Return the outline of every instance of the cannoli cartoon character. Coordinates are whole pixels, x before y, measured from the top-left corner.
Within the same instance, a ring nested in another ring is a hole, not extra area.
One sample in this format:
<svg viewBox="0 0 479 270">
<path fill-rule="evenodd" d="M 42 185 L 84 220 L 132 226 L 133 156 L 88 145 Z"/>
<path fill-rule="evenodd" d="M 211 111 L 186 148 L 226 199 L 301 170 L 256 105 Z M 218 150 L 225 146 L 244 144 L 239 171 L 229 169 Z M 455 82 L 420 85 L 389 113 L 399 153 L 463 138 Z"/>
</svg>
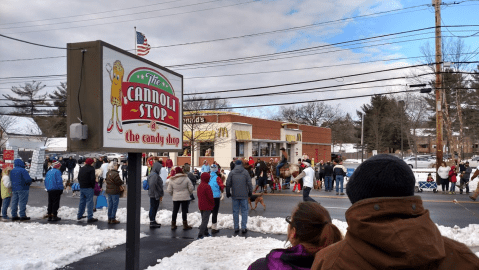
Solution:
<svg viewBox="0 0 479 270">
<path fill-rule="evenodd" d="M 110 64 L 107 64 L 106 69 L 109 75 L 111 82 L 111 96 L 110 100 L 112 107 L 112 117 L 109 122 L 107 128 L 108 133 L 112 131 L 115 122 L 116 122 L 116 126 L 119 133 L 121 134 L 123 131 L 121 123 L 121 119 L 119 115 L 118 108 L 122 106 L 122 84 L 124 73 L 124 69 L 120 61 L 116 60 L 113 64 L 113 69 Z M 116 120 L 114 123 L 115 110 L 116 112 Z"/>
</svg>

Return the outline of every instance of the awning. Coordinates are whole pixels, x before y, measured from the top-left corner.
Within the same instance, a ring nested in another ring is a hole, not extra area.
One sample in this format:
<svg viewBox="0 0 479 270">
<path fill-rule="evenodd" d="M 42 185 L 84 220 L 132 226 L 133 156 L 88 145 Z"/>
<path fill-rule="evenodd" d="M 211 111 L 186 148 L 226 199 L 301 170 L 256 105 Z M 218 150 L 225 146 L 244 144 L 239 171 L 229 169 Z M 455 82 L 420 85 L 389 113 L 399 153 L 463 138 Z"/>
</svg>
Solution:
<svg viewBox="0 0 479 270">
<path fill-rule="evenodd" d="M 183 141 L 190 141 L 192 132 L 190 131 L 183 131 Z"/>
<path fill-rule="evenodd" d="M 251 136 L 249 131 L 245 131 L 237 130 L 235 132 L 237 142 L 238 141 L 249 141 L 251 140 Z"/>
<path fill-rule="evenodd" d="M 195 131 L 194 136 L 195 136 L 195 140 L 204 141 L 214 141 L 215 137 L 215 131 Z"/>
</svg>

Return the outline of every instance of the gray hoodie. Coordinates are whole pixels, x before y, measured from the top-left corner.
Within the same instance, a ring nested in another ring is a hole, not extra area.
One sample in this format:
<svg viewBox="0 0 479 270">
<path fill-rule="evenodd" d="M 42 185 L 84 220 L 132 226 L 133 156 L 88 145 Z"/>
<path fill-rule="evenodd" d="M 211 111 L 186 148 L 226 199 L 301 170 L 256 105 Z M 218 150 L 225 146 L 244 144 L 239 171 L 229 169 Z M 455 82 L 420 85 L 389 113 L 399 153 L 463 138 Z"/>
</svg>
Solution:
<svg viewBox="0 0 479 270">
<path fill-rule="evenodd" d="M 163 183 L 163 182 L 160 176 L 160 171 L 162 167 L 162 166 L 159 162 L 155 162 L 152 167 L 151 172 L 147 179 L 149 187 L 148 194 L 150 198 L 154 198 L 153 197 L 157 200 L 164 196 Z"/>
<path fill-rule="evenodd" d="M 232 196 L 233 199 L 247 199 L 252 193 L 253 189 L 250 175 L 242 165 L 236 165 L 234 169 L 229 173 L 226 183 L 226 193 Z"/>
</svg>

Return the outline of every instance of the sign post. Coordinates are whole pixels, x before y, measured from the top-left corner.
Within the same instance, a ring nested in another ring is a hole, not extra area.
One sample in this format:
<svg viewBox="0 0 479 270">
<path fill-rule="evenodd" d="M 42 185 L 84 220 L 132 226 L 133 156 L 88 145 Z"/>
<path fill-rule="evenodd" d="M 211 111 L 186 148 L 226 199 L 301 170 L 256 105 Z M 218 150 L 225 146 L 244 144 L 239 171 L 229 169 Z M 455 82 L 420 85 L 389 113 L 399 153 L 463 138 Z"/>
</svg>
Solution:
<svg viewBox="0 0 479 270">
<path fill-rule="evenodd" d="M 127 225 L 126 248 L 126 260 L 125 269 L 139 270 L 139 266 L 140 226 L 141 186 L 141 153 L 128 153 L 128 186 L 127 203 Z"/>
</svg>

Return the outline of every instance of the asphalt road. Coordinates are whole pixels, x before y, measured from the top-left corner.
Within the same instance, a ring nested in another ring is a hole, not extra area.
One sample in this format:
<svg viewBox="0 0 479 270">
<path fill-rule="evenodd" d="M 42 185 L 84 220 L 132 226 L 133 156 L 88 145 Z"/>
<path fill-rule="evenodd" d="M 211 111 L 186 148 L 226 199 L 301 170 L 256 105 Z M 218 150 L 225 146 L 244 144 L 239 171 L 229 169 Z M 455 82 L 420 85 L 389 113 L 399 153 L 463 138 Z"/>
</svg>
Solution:
<svg viewBox="0 0 479 270">
<path fill-rule="evenodd" d="M 479 224 L 479 202 L 474 202 L 470 200 L 466 194 L 447 195 L 439 193 L 424 192 L 416 194 L 423 199 L 424 205 L 430 212 L 431 217 L 434 222 L 440 225 L 452 227 L 456 225 L 460 227 L 465 227 L 471 224 Z M 260 204 L 256 210 L 250 210 L 250 216 L 279 217 L 284 217 L 290 215 L 295 205 L 303 199 L 301 193 L 293 193 L 290 189 L 272 194 L 269 193 L 264 195 L 264 199 L 266 206 L 266 211 Z M 330 211 L 331 218 L 345 221 L 345 213 L 351 204 L 346 195 L 342 196 L 336 196 L 334 192 L 327 192 L 314 190 L 310 193 L 312 197 Z M 35 182 L 30 190 L 30 193 L 28 205 L 35 206 L 47 206 L 47 194 L 43 187 L 43 183 Z M 79 201 L 79 197 L 71 197 L 72 193 L 67 194 L 63 193 L 60 206 L 78 207 Z M 231 214 L 232 210 L 231 199 L 226 198 L 221 202 L 220 209 L 220 213 Z M 166 194 L 159 209 L 165 209 L 172 210 L 173 206 L 170 194 Z M 141 190 L 141 207 L 147 210 L 149 209 L 149 198 L 146 191 Z M 197 201 L 190 204 L 190 212 L 198 211 Z M 126 207 L 127 203 L 126 198 L 120 198 L 119 208 Z M 459 203 L 452 202 L 455 198 Z"/>
</svg>

